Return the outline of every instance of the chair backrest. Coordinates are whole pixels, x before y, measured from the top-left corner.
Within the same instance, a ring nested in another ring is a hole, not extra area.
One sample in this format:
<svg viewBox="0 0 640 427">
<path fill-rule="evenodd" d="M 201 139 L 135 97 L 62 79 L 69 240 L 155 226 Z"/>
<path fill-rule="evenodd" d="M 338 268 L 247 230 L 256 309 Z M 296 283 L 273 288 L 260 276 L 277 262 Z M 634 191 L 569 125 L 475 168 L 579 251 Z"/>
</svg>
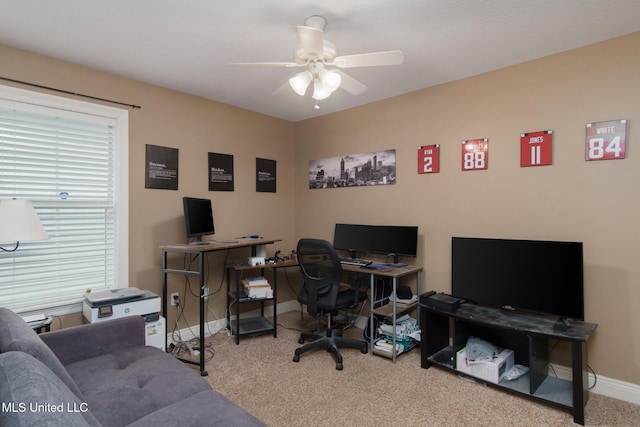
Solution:
<svg viewBox="0 0 640 427">
<path fill-rule="evenodd" d="M 331 243 L 325 240 L 304 238 L 299 241 L 297 247 L 297 256 L 303 275 L 303 282 L 300 295 L 304 294 L 305 303 L 309 313 L 315 315 L 320 310 L 335 310 L 342 272 L 342 268 L 338 257 Z"/>
</svg>

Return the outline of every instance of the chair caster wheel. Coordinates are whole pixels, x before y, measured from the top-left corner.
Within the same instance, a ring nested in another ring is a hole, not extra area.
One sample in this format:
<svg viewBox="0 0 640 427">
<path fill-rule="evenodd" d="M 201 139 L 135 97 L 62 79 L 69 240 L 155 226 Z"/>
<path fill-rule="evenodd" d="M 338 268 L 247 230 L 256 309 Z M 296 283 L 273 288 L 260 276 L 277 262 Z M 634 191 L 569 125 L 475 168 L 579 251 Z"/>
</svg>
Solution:
<svg viewBox="0 0 640 427">
<path fill-rule="evenodd" d="M 360 350 L 362 354 L 367 354 L 368 352 L 368 348 L 366 347 L 361 348 Z"/>
<path fill-rule="evenodd" d="M 294 355 L 293 358 L 293 362 L 299 362 L 300 358 L 299 355 Z"/>
<path fill-rule="evenodd" d="M 299 338 L 298 343 L 300 344 L 304 344 L 305 341 L 304 338 L 300 337 L 302 338 Z"/>
<path fill-rule="evenodd" d="M 336 366 L 336 370 L 340 370 L 339 371 L 343 370 L 343 364 L 341 363 L 337 363 Z"/>
</svg>

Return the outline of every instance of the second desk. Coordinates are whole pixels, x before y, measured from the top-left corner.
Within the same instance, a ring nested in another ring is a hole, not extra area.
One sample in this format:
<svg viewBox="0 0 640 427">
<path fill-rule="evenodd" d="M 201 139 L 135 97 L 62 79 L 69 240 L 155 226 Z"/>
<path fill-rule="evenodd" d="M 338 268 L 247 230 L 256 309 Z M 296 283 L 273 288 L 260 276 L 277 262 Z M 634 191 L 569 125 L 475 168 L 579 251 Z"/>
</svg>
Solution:
<svg viewBox="0 0 640 427">
<path fill-rule="evenodd" d="M 370 337 L 370 350 L 373 355 L 374 320 L 373 313 L 387 317 L 391 317 L 393 326 L 393 345 L 392 360 L 395 364 L 397 355 L 395 350 L 396 346 L 396 323 L 399 307 L 395 300 L 397 294 L 398 281 L 400 278 L 412 275 L 416 275 L 416 295 L 420 295 L 421 278 L 422 266 L 390 267 L 387 269 L 378 270 L 374 268 L 366 267 L 362 267 L 346 264 L 342 264 L 343 271 L 370 274 L 370 308 L 369 325 Z M 376 276 L 382 277 L 391 278 L 392 282 L 392 295 L 394 296 L 394 300 L 384 307 L 375 308 L 375 304 L 385 299 L 376 299 L 375 294 L 375 282 Z M 420 317 L 420 308 L 417 302 L 413 304 L 402 304 L 402 314 L 414 308 L 418 309 L 418 320 Z"/>
</svg>

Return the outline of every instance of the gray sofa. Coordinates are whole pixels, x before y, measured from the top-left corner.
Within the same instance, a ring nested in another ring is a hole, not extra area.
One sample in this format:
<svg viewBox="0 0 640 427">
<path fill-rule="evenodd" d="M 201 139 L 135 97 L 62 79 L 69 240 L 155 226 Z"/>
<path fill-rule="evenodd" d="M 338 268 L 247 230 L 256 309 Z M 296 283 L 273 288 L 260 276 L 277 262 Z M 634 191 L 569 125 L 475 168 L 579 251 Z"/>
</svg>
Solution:
<svg viewBox="0 0 640 427">
<path fill-rule="evenodd" d="M 37 335 L 17 314 L 0 306 L 0 426 L 186 426 L 191 425 L 264 426 L 260 421 L 219 393 L 215 392 L 200 376 L 196 370 L 157 348 L 145 346 L 144 320 L 138 316 L 84 325 Z"/>
</svg>

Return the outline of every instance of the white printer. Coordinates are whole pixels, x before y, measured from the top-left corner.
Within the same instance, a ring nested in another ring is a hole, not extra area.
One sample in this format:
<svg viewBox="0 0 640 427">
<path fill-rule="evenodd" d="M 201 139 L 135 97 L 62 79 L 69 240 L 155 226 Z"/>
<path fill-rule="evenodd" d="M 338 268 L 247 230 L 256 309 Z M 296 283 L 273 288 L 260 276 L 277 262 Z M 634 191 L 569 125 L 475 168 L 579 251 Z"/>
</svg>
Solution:
<svg viewBox="0 0 640 427">
<path fill-rule="evenodd" d="M 138 289 L 134 287 L 125 288 L 85 294 L 83 304 L 83 316 L 87 322 L 94 323 L 134 315 L 142 316 L 145 320 L 145 339 L 146 345 L 153 346 L 165 350 L 165 343 L 166 323 L 164 317 L 160 316 L 160 298 L 152 292 Z"/>
</svg>

